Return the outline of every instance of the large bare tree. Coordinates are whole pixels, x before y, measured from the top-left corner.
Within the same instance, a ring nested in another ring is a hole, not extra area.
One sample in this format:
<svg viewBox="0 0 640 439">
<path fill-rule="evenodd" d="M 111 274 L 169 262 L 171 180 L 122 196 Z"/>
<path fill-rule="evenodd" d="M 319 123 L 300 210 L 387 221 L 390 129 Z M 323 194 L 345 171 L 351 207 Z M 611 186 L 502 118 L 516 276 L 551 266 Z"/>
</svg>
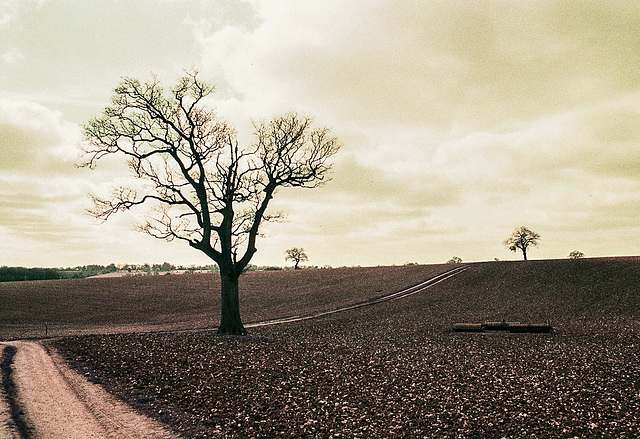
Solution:
<svg viewBox="0 0 640 439">
<path fill-rule="evenodd" d="M 513 252 L 520 250 L 523 254 L 524 260 L 527 261 L 527 249 L 531 246 L 538 246 L 538 242 L 540 238 L 540 235 L 523 226 L 515 229 L 511 236 L 502 243 Z"/>
<path fill-rule="evenodd" d="M 107 220 L 112 214 L 144 205 L 149 207 L 145 222 L 138 226 L 139 230 L 159 239 L 184 241 L 216 262 L 220 269 L 221 285 L 221 315 L 218 334 L 245 334 L 239 308 L 239 277 L 257 250 L 256 243 L 262 222 L 279 219 L 279 214 L 269 214 L 267 210 L 269 203 L 280 187 L 314 188 L 324 183 L 331 166 L 329 160 L 341 146 L 328 128 L 313 128 L 311 118 L 290 113 L 267 122 L 254 123 L 255 141 L 252 145 L 240 146 L 234 130 L 218 117 L 205 103 L 205 98 L 213 92 L 214 87 L 199 80 L 195 71 L 187 71 L 174 88 L 166 92 L 155 77 L 145 83 L 133 78 L 123 78 L 113 93 L 111 105 L 104 109 L 102 116 L 92 119 L 84 126 L 83 165 L 93 169 L 102 157 L 114 155 L 127 160 L 131 174 L 145 184 L 113 188 L 109 197 L 92 196 L 94 206 L 88 213 L 101 220 Z"/>
</svg>

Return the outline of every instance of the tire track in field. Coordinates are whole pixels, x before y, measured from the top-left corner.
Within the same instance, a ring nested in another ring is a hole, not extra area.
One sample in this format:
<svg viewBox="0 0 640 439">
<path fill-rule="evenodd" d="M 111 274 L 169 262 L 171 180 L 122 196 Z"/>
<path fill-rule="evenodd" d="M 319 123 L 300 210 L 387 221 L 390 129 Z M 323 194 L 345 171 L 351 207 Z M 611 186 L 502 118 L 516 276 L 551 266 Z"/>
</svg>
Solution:
<svg viewBox="0 0 640 439">
<path fill-rule="evenodd" d="M 253 322 L 246 324 L 244 328 L 249 328 L 273 325 L 307 320 L 350 310 L 366 307 L 393 300 L 404 298 L 421 292 L 468 269 L 469 265 L 462 265 L 439 274 L 415 285 L 396 292 L 386 294 L 349 305 L 347 305 L 326 310 L 300 315 L 289 316 L 285 317 Z"/>
</svg>

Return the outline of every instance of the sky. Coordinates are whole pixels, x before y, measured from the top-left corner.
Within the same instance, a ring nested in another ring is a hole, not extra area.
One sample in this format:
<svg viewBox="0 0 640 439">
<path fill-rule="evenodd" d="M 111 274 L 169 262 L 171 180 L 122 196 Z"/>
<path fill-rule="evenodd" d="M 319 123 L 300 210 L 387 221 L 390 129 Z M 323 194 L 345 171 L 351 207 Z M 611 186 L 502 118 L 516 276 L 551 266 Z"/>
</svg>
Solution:
<svg viewBox="0 0 640 439">
<path fill-rule="evenodd" d="M 127 211 L 101 224 L 84 212 L 92 206 L 88 194 L 99 193 L 126 176 L 125 167 L 111 162 L 94 170 L 78 169 L 83 124 L 109 104 L 112 91 L 123 75 L 147 80 L 155 73 L 166 88 L 172 86 L 187 68 L 198 69 L 199 77 L 217 86 L 211 102 L 247 144 L 252 141 L 252 122 L 293 111 L 313 116 L 317 126 L 329 126 L 344 146 L 335 157 L 331 181 L 319 189 L 282 189 L 273 200 L 273 209 L 286 212 L 287 222 L 267 225 L 252 264 L 285 266 L 284 250 L 302 246 L 312 265 L 385 265 L 411 263 L 443 263 L 456 255 L 466 261 L 523 258 L 502 245 L 516 227 L 525 226 L 540 234 L 540 246 L 529 251 L 529 259 L 564 258 L 575 249 L 589 257 L 639 254 L 640 223 L 640 3 L 626 0 L 506 0 L 341 1 L 259 0 L 0 0 L 0 265 L 60 267 L 91 264 L 140 263 L 209 264 L 207 257 L 182 242 L 164 242 L 133 230 L 146 210 Z"/>
</svg>

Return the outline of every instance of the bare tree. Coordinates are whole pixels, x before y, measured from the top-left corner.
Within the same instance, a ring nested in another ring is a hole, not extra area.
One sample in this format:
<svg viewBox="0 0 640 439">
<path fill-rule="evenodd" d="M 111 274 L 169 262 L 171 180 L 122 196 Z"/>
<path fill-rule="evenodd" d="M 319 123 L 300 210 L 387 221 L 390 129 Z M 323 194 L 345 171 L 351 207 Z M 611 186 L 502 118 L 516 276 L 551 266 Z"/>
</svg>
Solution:
<svg viewBox="0 0 640 439">
<path fill-rule="evenodd" d="M 167 240 L 180 240 L 210 257 L 220 267 L 221 287 L 221 316 L 218 334 L 245 334 L 239 310 L 239 277 L 257 250 L 256 243 L 262 222 L 280 219 L 280 215 L 267 213 L 268 204 L 280 187 L 316 188 L 325 182 L 331 166 L 329 160 L 341 146 L 328 128 L 312 128 L 312 119 L 292 113 L 275 118 L 269 122 L 254 123 L 255 143 L 240 147 L 234 130 L 205 105 L 205 98 L 213 92 L 214 87 L 199 80 L 195 71 L 188 71 L 167 94 L 155 77 L 145 83 L 133 78 L 123 78 L 114 91 L 111 105 L 105 108 L 102 116 L 91 120 L 84 127 L 84 160 L 81 166 L 95 167 L 98 160 L 109 155 L 115 155 L 127 160 L 132 175 L 146 184 L 137 187 L 115 187 L 109 197 L 92 196 L 95 207 L 88 212 L 98 219 L 106 220 L 114 213 L 131 209 L 144 204 L 149 207 L 146 219 L 138 228 L 156 238 Z"/>
<path fill-rule="evenodd" d="M 294 269 L 297 270 L 300 262 L 309 261 L 308 257 L 305 253 L 303 248 L 297 248 L 293 248 L 285 251 L 286 257 L 285 255 L 285 260 L 290 260 L 294 262 Z"/>
<path fill-rule="evenodd" d="M 518 250 L 522 251 L 525 262 L 527 259 L 527 250 L 529 246 L 537 246 L 540 235 L 523 226 L 519 228 L 516 228 L 510 237 L 503 242 L 504 245 L 508 247 L 511 251 L 515 252 Z"/>
</svg>

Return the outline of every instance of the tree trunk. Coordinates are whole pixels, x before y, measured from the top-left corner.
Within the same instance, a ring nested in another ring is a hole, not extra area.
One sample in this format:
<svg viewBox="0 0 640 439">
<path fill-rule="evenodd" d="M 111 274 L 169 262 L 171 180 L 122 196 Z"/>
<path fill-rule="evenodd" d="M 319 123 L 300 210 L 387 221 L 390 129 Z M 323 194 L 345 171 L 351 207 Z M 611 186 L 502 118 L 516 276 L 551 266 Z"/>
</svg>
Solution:
<svg viewBox="0 0 640 439">
<path fill-rule="evenodd" d="M 239 306 L 239 275 L 227 273 L 220 271 L 221 283 L 221 315 L 220 324 L 217 333 L 229 335 L 244 335 L 247 333 L 241 321 Z"/>
<path fill-rule="evenodd" d="M 526 248 L 523 248 L 522 250 L 523 252 L 524 260 L 527 261 L 527 257 Z"/>
</svg>

